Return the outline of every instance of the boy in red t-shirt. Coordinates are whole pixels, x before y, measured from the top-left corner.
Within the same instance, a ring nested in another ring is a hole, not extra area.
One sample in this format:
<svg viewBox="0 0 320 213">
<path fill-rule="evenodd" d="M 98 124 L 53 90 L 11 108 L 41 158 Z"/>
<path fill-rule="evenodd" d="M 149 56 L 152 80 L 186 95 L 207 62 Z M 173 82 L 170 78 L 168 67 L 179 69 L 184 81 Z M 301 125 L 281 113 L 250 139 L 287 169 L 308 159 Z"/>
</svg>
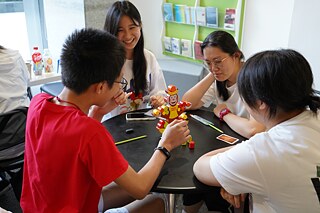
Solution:
<svg viewBox="0 0 320 213">
<path fill-rule="evenodd" d="M 100 122 L 87 116 L 90 106 L 107 106 L 111 109 L 124 102 L 127 96 L 122 89 L 122 74 L 121 69 L 125 60 L 125 52 L 123 47 L 115 37 L 106 32 L 92 29 L 81 29 L 76 31 L 68 37 L 63 47 L 61 58 L 63 90 L 56 98 L 43 93 L 36 96 L 32 99 L 28 113 L 26 135 L 26 140 L 24 174 L 21 202 L 22 209 L 25 213 L 32 212 L 96 212 L 127 203 L 129 195 L 137 199 L 141 199 L 147 196 L 167 158 L 165 154 L 160 150 L 155 151 L 148 163 L 138 173 L 131 168 L 116 147 L 110 133 L 104 128 Z M 158 145 L 170 151 L 190 138 L 187 122 L 177 120 L 168 125 Z M 144 199 L 120 209 L 121 212 L 135 211 L 140 212 L 164 212 L 164 206 L 163 201 L 148 195 L 149 199 Z M 116 185 L 105 190 L 102 188 L 114 181 Z M 113 204 L 110 197 L 113 197 Z M 116 194 L 119 199 L 115 199 Z"/>
</svg>

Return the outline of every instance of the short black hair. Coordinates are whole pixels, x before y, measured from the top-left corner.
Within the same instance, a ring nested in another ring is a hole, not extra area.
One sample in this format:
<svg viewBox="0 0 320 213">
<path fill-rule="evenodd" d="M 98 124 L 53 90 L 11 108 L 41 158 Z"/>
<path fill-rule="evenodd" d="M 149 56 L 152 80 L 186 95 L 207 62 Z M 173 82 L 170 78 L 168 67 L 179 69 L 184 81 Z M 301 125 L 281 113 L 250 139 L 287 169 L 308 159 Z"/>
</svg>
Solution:
<svg viewBox="0 0 320 213">
<path fill-rule="evenodd" d="M 320 107 L 320 97 L 316 96 L 315 91 L 312 87 L 313 83 L 313 76 L 311 68 L 307 60 L 297 51 L 290 49 L 282 49 L 280 50 L 276 50 L 264 51 L 256 54 L 247 60 L 240 71 L 238 77 L 238 87 L 241 98 L 243 99 L 250 108 L 255 108 L 257 100 L 260 100 L 265 103 L 266 103 L 269 108 L 269 117 L 271 118 L 275 116 L 280 109 L 285 112 L 290 112 L 296 110 L 302 110 L 308 107 L 316 114 Z"/>
<path fill-rule="evenodd" d="M 88 28 L 83 28 L 85 29 L 76 30 L 67 38 L 63 46 L 61 55 L 62 81 L 65 86 L 78 94 L 82 93 L 88 89 L 90 85 L 101 82 L 106 81 L 110 89 L 114 82 L 119 76 L 125 60 L 125 50 L 116 37 L 107 32 L 101 30 Z"/>
</svg>

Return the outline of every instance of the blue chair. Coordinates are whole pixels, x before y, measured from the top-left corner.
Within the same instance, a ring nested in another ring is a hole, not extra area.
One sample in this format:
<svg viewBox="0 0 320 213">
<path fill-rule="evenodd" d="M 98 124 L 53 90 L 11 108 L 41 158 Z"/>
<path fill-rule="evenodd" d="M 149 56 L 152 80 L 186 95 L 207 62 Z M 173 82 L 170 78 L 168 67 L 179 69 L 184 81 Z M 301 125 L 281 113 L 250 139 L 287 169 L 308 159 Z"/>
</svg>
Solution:
<svg viewBox="0 0 320 213">
<path fill-rule="evenodd" d="M 58 82 L 52 82 L 44 84 L 40 87 L 40 91 L 43 92 L 44 92 L 53 96 L 58 96 L 62 90 L 64 86 L 63 85 L 61 81 L 56 81 Z"/>
</svg>

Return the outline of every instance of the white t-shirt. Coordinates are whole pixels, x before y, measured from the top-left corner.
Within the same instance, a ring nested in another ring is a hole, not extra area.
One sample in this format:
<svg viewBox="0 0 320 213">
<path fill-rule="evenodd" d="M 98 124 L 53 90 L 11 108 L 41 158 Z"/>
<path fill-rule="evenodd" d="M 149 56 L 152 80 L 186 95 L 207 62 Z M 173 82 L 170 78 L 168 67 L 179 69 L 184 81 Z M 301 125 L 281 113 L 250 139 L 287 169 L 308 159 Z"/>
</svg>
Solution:
<svg viewBox="0 0 320 213">
<path fill-rule="evenodd" d="M 235 195 L 242 193 L 252 193 L 253 211 L 258 213 L 285 212 L 295 213 L 308 212 L 320 212 L 320 204 L 313 185 L 310 179 L 317 177 L 317 165 L 320 165 L 320 114 L 316 116 L 308 110 L 291 119 L 283 122 L 273 127 L 267 132 L 259 133 L 244 142 L 225 152 L 212 157 L 210 161 L 211 170 L 218 181 L 228 192 Z"/>
<path fill-rule="evenodd" d="M 19 107 L 24 106 L 28 107 L 30 102 L 30 101 L 27 95 L 27 89 L 29 82 L 29 73 L 24 61 L 18 51 L 9 49 L 1 49 L 0 52 L 0 113 L 8 112 Z"/>
<path fill-rule="evenodd" d="M 216 85 L 216 80 L 209 88 L 201 99 L 201 100 L 204 104 L 205 107 L 210 107 L 208 106 L 212 103 L 217 104 L 225 103 L 232 113 L 240 117 L 247 118 L 251 117 L 250 116 L 246 109 L 244 104 L 240 97 L 237 86 L 237 84 L 232 85 L 231 87 L 227 87 L 228 92 L 230 96 L 229 97 L 226 101 L 225 101 L 218 96 L 218 91 Z"/>
<path fill-rule="evenodd" d="M 148 108 L 148 104 L 150 100 L 150 96 L 155 95 L 165 95 L 166 85 L 163 73 L 153 53 L 152 53 L 145 48 L 144 52 L 147 64 L 147 70 L 146 74 L 147 84 L 147 88 L 144 93 L 141 99 L 132 100 L 130 97 L 127 101 L 127 103 L 116 108 L 110 113 L 111 117 L 130 111 L 135 111 L 133 110 Z M 126 60 L 123 67 L 124 73 L 124 78 L 128 81 L 128 85 L 126 91 L 127 92 L 134 91 L 133 86 L 133 72 L 132 70 L 133 60 Z"/>
</svg>

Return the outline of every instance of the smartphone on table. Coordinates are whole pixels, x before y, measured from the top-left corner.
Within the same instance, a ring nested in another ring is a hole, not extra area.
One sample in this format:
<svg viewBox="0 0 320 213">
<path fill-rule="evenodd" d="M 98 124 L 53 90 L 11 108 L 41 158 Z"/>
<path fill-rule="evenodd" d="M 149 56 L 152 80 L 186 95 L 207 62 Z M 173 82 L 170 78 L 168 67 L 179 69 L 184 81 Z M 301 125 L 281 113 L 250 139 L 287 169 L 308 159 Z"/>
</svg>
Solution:
<svg viewBox="0 0 320 213">
<path fill-rule="evenodd" d="M 152 116 L 148 115 L 147 115 L 143 112 L 128 112 L 126 115 L 126 120 L 129 121 L 145 120 L 154 120 L 157 118 Z"/>
</svg>

